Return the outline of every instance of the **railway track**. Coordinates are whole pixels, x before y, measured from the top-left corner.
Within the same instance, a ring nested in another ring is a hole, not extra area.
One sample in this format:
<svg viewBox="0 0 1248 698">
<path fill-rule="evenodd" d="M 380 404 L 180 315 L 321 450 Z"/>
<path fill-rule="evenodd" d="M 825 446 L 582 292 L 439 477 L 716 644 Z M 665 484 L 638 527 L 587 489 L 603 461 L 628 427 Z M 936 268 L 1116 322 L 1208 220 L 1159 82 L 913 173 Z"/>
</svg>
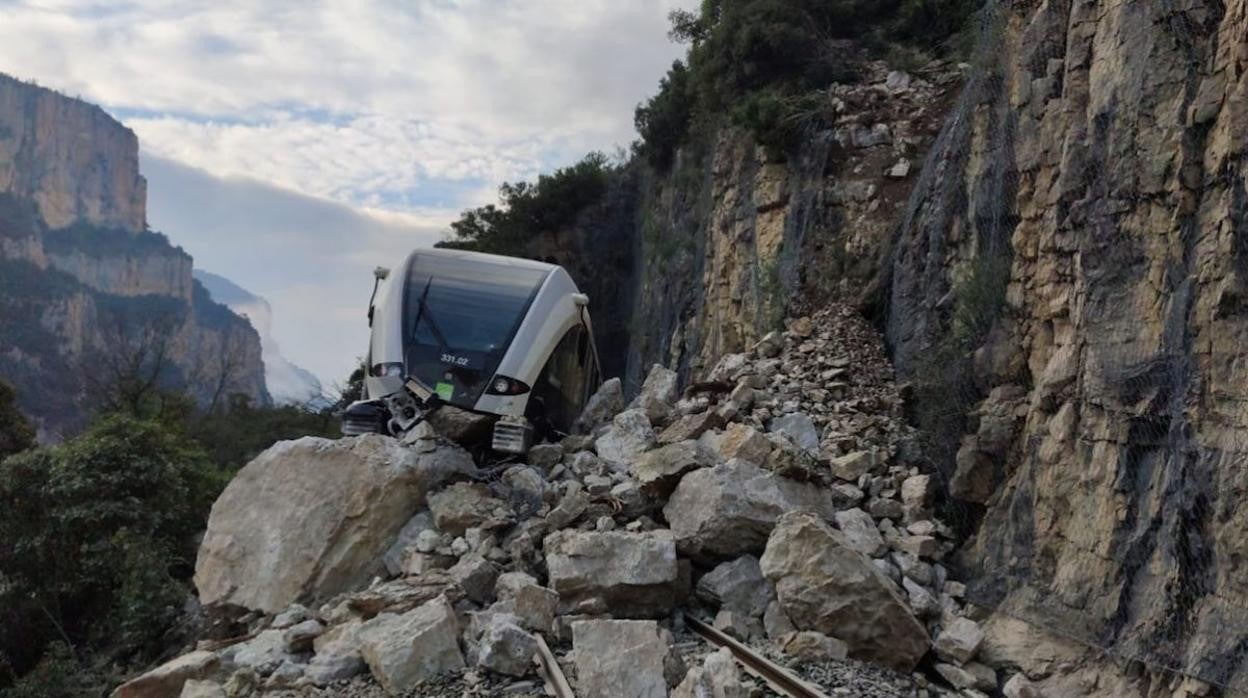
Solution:
<svg viewBox="0 0 1248 698">
<path fill-rule="evenodd" d="M 785 668 L 771 661 L 742 643 L 691 616 L 686 616 L 685 623 L 690 630 L 714 646 L 727 648 L 746 672 L 767 684 L 773 691 L 788 698 L 831 698 L 816 686 L 800 678 Z M 545 682 L 549 693 L 557 698 L 575 698 L 575 694 L 543 637 L 539 633 L 536 637 L 538 646 L 536 658 L 540 675 Z"/>
<path fill-rule="evenodd" d="M 713 645 L 727 648 L 748 673 L 763 681 L 774 691 L 790 698 L 831 698 L 816 686 L 800 678 L 787 669 L 769 660 L 746 645 L 693 617 L 685 616 L 685 623 L 689 629 Z"/>
<path fill-rule="evenodd" d="M 536 657 L 538 664 L 539 674 L 545 682 L 549 693 L 557 698 L 576 698 L 562 670 L 541 634 L 536 634 L 538 649 Z"/>
</svg>

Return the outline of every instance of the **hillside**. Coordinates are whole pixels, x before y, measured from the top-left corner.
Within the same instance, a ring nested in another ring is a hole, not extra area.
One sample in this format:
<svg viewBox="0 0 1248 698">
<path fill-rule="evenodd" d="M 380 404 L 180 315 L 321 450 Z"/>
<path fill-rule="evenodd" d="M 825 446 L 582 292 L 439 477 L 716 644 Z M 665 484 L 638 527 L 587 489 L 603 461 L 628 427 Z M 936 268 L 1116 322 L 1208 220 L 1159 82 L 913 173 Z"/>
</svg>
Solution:
<svg viewBox="0 0 1248 698">
<path fill-rule="evenodd" d="M 883 330 L 908 396 L 907 412 L 923 436 L 924 455 L 941 478 L 957 526 L 969 536 L 962 555 L 974 602 L 1021 621 L 1030 632 L 1065 637 L 1155 672 L 1177 671 L 1232 690 L 1248 690 L 1239 635 L 1248 601 L 1238 560 L 1245 537 L 1232 512 L 1243 498 L 1239 438 L 1248 383 L 1241 374 L 1246 307 L 1241 301 L 1241 242 L 1248 220 L 1244 171 L 1248 98 L 1245 62 L 1248 10 L 1244 3 L 1040 3 L 991 5 L 974 20 L 978 49 L 962 63 L 935 61 L 904 70 L 847 43 L 836 49 L 857 66 L 847 78 L 818 78 L 809 64 L 776 66 L 769 83 L 739 90 L 718 113 L 698 113 L 708 86 L 698 84 L 701 54 L 713 49 L 728 20 L 686 17 L 693 35 L 689 62 L 674 67 L 655 99 L 639 108 L 639 127 L 659 123 L 628 164 L 604 168 L 607 197 L 589 202 L 573 219 L 525 228 L 521 249 L 579 268 L 578 252 L 605 243 L 635 251 L 613 269 L 605 306 L 628 339 L 625 376 L 634 391 L 650 362 L 660 361 L 695 379 L 726 353 L 749 349 L 784 317 L 836 297 L 854 303 Z M 803 106 L 777 127 L 750 110 L 769 84 L 798 96 L 779 104 Z M 501 240 L 475 211 L 457 224 L 450 244 L 489 249 Z M 1089 668 L 1054 685 L 1093 681 L 1101 669 Z M 570 167 L 546 185 L 573 181 Z M 533 205 L 504 191 L 504 204 Z M 595 289 L 597 270 L 578 279 Z"/>
<path fill-rule="evenodd" d="M 162 235 L 145 228 L 145 183 L 138 171 L 138 143 L 133 133 L 94 106 L 0 74 L 0 376 L 15 386 L 22 410 L 36 419 L 43 440 L 57 440 L 82 428 L 89 412 L 100 406 L 101 392 L 125 379 L 150 380 L 167 387 L 185 388 L 206 405 L 239 392 L 260 405 L 268 402 L 258 336 L 246 321 L 213 301 L 192 275 L 192 258 Z"/>
<path fill-rule="evenodd" d="M 93 616 L 91 645 L 115 698 L 544 695 L 533 661 L 544 643 L 583 698 L 746 698 L 770 691 L 694 634 L 698 619 L 783 664 L 830 695 L 920 698 L 1217 698 L 1248 695 L 1248 585 L 1243 434 L 1248 430 L 1248 311 L 1243 244 L 1248 231 L 1248 0 L 951 2 L 928 0 L 705 0 L 696 11 L 672 12 L 672 37 L 689 48 L 634 114 L 640 140 L 620 159 L 596 154 L 531 181 L 503 184 L 499 203 L 463 212 L 442 245 L 558 261 L 589 295 L 607 380 L 569 433 L 517 457 L 492 455 L 475 440 L 479 419 L 447 407 L 397 439 L 376 435 L 282 440 L 207 485 L 164 423 L 149 423 L 136 447 L 112 421 L 58 451 L 28 450 L 0 461 L 0 493 L 39 491 L 36 501 L 10 494 L 0 559 L 20 561 L 0 581 L 25 625 L 0 636 L 21 662 L 22 688 L 80 660 L 58 656 L 43 597 L 42 569 L 107 551 L 29 523 L 52 519 L 56 531 L 101 533 L 84 518 L 141 526 L 173 556 L 149 568 L 125 535 L 108 540 L 127 556 L 109 600 L 125 608 L 147 569 L 194 582 L 194 598 L 179 584 L 160 597 L 160 635 L 117 655 L 107 631 L 132 632 L 139 613 Z M 1 333 L 19 390 L 74 410 L 87 403 L 71 362 L 109 346 L 108 328 L 179 307 L 170 353 L 179 367 L 244 346 L 240 390 L 264 399 L 260 337 L 193 280 L 187 255 L 126 218 L 142 182 L 107 168 L 70 187 L 29 179 L 9 186 L 0 237 Z M 112 484 L 110 448 L 144 469 Z M 253 300 L 214 279 L 218 299 L 241 309 Z M 24 627 L 42 630 L 40 649 L 23 650 Z M 101 471 L 102 500 L 77 474 Z M 107 126 L 88 110 L 72 122 Z M 172 492 L 198 493 L 186 506 Z"/>
</svg>

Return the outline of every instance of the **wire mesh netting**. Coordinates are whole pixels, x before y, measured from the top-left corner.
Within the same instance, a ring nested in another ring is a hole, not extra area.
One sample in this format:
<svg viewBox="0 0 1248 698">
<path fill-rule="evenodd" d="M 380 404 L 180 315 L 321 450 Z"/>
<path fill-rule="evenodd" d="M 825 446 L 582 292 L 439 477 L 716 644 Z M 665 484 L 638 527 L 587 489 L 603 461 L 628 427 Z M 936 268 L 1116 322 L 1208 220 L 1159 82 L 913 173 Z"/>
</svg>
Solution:
<svg viewBox="0 0 1248 698">
<path fill-rule="evenodd" d="M 1201 173 L 1211 126 L 1193 123 L 1191 106 L 1216 64 L 1224 5 L 1162 1 L 1150 3 L 989 3 L 981 15 L 981 37 L 966 88 L 930 152 L 895 239 L 886 331 L 901 375 L 914 387 L 913 418 L 922 435 L 923 448 L 956 503 L 942 514 L 969 537 L 963 553 L 969 601 L 1117 658 L 1211 683 L 1228 695 L 1248 695 L 1248 571 L 1240 564 L 1248 550 L 1248 524 L 1238 506 L 1248 493 L 1242 408 L 1247 386 L 1234 350 L 1248 334 L 1239 306 L 1227 308 L 1217 274 L 1239 273 L 1200 244 L 1223 223 L 1233 236 L 1243 236 L 1244 207 L 1232 208 L 1231 222 L 1209 217 L 1190 198 L 1244 197 L 1244 155 L 1229 158 L 1216 177 Z M 1134 90 L 1136 102 L 1115 101 Z M 1166 170 L 1149 174 L 1163 157 Z"/>
</svg>

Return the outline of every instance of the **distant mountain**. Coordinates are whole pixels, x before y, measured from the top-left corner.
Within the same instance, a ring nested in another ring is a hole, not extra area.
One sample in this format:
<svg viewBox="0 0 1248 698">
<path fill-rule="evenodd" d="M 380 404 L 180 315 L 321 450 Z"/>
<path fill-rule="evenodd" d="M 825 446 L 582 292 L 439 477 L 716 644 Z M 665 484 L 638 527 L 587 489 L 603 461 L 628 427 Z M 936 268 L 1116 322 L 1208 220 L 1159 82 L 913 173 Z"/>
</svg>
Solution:
<svg viewBox="0 0 1248 698">
<path fill-rule="evenodd" d="M 94 105 L 0 74 L 0 378 L 16 389 L 21 410 L 35 421 L 41 441 L 54 442 L 83 428 L 95 408 L 117 397 L 119 386 L 138 383 L 186 393 L 206 408 L 238 393 L 259 405 L 268 404 L 259 338 L 248 322 L 212 300 L 192 276 L 193 258 L 146 224 L 146 180 L 139 174 L 138 141 L 134 133 Z"/>
<path fill-rule="evenodd" d="M 323 398 L 322 385 L 312 373 L 292 363 L 282 355 L 278 344 L 271 334 L 272 320 L 272 309 L 267 300 L 255 295 L 226 278 L 197 268 L 193 273 L 196 280 L 200 282 L 215 302 L 225 305 L 238 314 L 248 319 L 260 337 L 267 389 L 273 400 L 279 404 L 299 404 L 316 403 Z"/>
</svg>

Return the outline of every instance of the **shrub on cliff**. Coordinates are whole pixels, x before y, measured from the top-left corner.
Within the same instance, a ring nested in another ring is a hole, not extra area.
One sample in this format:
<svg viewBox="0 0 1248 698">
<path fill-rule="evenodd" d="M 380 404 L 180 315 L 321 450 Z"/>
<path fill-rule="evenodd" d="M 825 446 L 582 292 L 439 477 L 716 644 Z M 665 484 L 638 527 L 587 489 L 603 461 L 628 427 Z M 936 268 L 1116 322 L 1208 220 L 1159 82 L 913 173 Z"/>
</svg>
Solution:
<svg viewBox="0 0 1248 698">
<path fill-rule="evenodd" d="M 853 40 L 862 51 L 882 57 L 920 50 L 940 54 L 965 43 L 953 40 L 961 33 L 969 33 L 970 18 L 983 0 L 704 0 L 698 13 L 678 9 L 670 15 L 673 40 L 690 43 L 687 65 L 678 63 L 660 85 L 658 94 L 637 108 L 637 125 L 641 140 L 637 150 L 647 156 L 653 166 L 663 171 L 670 165 L 672 153 L 688 139 L 691 115 L 730 116 L 733 122 L 750 130 L 762 145 L 783 150 L 794 142 L 794 124 L 800 115 L 800 96 L 834 83 L 856 78 L 855 57 L 845 50 L 845 40 Z"/>
<path fill-rule="evenodd" d="M 199 531 L 224 478 L 195 444 L 167 424 L 109 415 L 81 436 L 57 446 L 33 449 L 0 461 L 0 636 L 0 663 L 19 675 L 34 666 L 51 642 L 65 643 L 78 656 L 107 646 L 110 659 L 142 658 L 156 650 L 179 613 L 188 590 L 180 579 L 188 578 L 193 558 L 193 535 Z"/>
</svg>

